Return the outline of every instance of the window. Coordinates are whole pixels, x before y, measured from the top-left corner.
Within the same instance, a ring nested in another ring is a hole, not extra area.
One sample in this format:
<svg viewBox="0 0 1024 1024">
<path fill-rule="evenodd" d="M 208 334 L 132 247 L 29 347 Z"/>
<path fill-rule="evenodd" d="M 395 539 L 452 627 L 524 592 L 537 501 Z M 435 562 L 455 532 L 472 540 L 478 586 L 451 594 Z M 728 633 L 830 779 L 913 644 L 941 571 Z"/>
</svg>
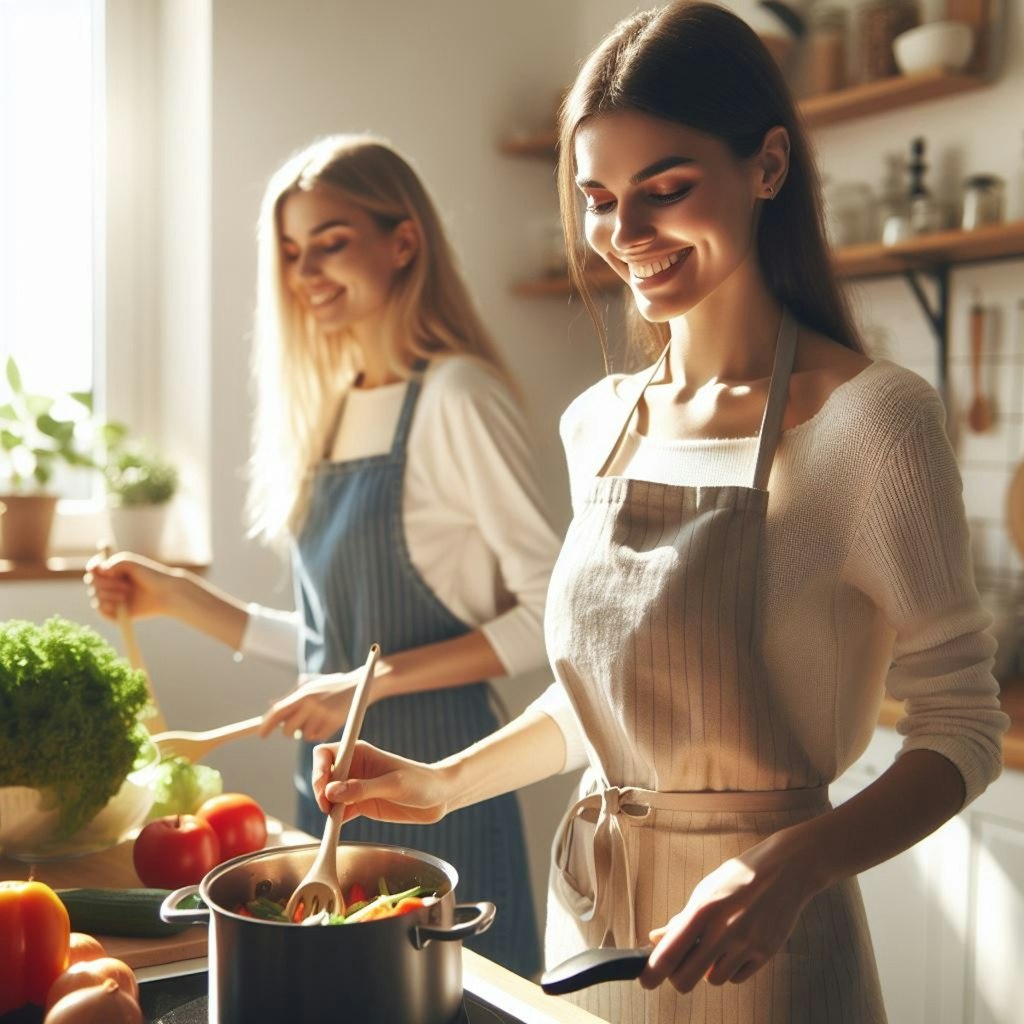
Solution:
<svg viewBox="0 0 1024 1024">
<path fill-rule="evenodd" d="M 102 11 L 96 0 L 0 0 L 0 357 L 14 356 L 27 391 L 51 395 L 95 390 L 96 337 L 101 333 L 98 268 L 102 267 L 102 104 Z M 51 483 L 64 496 L 85 499 L 96 496 L 96 474 L 64 468 Z M 78 407 L 67 398 L 53 410 L 55 415 L 70 414 Z M 0 375 L 0 402 L 7 399 L 6 378 Z"/>
</svg>

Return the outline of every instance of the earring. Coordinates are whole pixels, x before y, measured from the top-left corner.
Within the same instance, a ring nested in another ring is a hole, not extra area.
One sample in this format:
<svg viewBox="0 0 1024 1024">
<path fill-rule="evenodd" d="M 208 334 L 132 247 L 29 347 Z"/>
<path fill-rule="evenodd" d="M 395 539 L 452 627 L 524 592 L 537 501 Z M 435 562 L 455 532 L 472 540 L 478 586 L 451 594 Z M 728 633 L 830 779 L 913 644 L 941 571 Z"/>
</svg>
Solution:
<svg viewBox="0 0 1024 1024">
<path fill-rule="evenodd" d="M 774 198 L 775 191 L 773 186 L 770 183 L 765 186 L 767 191 L 769 199 Z"/>
</svg>

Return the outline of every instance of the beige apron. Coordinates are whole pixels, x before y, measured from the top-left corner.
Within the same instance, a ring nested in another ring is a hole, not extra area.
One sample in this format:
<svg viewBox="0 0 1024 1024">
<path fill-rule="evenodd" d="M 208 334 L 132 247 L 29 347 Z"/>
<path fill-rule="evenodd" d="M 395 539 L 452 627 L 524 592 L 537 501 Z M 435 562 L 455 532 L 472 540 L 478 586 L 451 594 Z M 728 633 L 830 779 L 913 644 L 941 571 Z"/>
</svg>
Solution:
<svg viewBox="0 0 1024 1024">
<path fill-rule="evenodd" d="M 791 788 L 793 765 L 807 766 L 781 709 L 768 700 L 761 660 L 756 597 L 760 545 L 768 501 L 767 486 L 785 408 L 797 326 L 787 311 L 782 319 L 751 487 L 682 487 L 603 475 L 664 353 L 641 388 L 569 530 L 553 574 L 545 615 L 549 657 L 584 727 L 590 766 L 555 838 L 548 904 L 546 958 L 549 967 L 591 946 L 643 946 L 650 932 L 683 908 L 697 883 L 715 868 L 778 830 L 828 810 L 826 778 L 815 788 Z M 636 982 L 604 983 L 568 997 L 614 1024 L 663 1024 L 693 1021 L 744 1024 L 884 1024 L 885 1016 L 859 890 L 854 879 L 823 891 L 809 903 L 781 952 L 742 985 L 712 986 L 703 981 L 687 996 L 666 984 L 649 993 Z"/>
</svg>

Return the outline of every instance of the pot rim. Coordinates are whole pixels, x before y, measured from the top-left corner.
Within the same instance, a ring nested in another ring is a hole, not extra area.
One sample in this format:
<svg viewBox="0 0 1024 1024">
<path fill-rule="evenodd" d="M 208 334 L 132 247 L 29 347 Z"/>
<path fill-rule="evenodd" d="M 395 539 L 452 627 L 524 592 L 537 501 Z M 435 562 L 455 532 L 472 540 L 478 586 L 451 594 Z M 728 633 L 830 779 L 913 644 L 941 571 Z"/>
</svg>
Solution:
<svg viewBox="0 0 1024 1024">
<path fill-rule="evenodd" d="M 239 867 L 249 866 L 258 861 L 285 854 L 319 850 L 320 842 L 295 845 L 286 845 L 267 847 L 257 851 L 239 855 L 212 868 L 198 884 L 198 892 L 203 902 L 212 913 L 224 914 L 241 921 L 280 927 L 295 928 L 294 923 L 246 917 L 225 906 L 211 897 L 210 890 L 215 883 Z M 454 895 L 459 878 L 458 871 L 448 862 L 434 855 L 408 847 L 376 843 L 352 841 L 338 843 L 338 849 L 349 847 L 364 850 L 372 849 L 392 854 L 402 854 L 433 867 L 447 878 L 449 883 L 447 892 L 441 894 L 440 898 Z M 383 918 L 376 921 L 368 921 L 363 923 L 384 925 L 395 922 L 399 918 Z"/>
</svg>

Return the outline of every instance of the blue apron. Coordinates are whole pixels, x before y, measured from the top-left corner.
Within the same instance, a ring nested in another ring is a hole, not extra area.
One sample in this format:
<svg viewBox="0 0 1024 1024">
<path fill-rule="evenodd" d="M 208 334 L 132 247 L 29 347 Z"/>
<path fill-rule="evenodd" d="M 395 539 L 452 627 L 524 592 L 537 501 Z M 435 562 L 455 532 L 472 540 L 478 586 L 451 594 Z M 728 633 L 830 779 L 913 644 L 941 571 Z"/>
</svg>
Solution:
<svg viewBox="0 0 1024 1024">
<path fill-rule="evenodd" d="M 307 517 L 293 554 L 296 600 L 305 624 L 301 669 L 308 673 L 348 672 L 364 664 L 370 643 L 379 642 L 383 655 L 463 636 L 472 630 L 441 603 L 411 562 L 404 530 L 402 499 L 408 435 L 422 381 L 410 380 L 390 453 L 342 462 L 322 462 L 316 470 Z M 491 930 L 467 942 L 475 951 L 526 977 L 540 968 L 539 938 L 533 907 L 520 809 L 512 793 L 454 812 L 435 825 L 403 825 L 359 819 L 344 825 L 343 840 L 392 844 L 425 851 L 450 862 L 459 873 L 457 896 L 460 901 L 491 900 L 499 909 Z M 419 761 L 434 762 L 476 742 L 499 727 L 487 682 L 387 698 L 372 705 L 367 711 L 360 737 L 379 747 Z M 302 741 L 295 782 L 299 795 L 298 825 L 312 835 L 322 835 L 324 819 L 313 798 L 310 781 L 312 744 Z"/>
</svg>

